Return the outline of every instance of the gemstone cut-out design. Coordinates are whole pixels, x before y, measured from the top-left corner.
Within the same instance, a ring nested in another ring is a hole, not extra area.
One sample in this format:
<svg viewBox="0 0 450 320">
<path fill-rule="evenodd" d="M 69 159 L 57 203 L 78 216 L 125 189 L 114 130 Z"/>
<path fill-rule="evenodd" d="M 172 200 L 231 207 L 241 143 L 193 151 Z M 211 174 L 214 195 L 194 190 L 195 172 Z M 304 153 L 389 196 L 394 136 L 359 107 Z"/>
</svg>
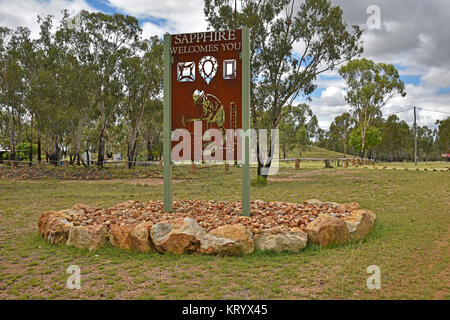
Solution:
<svg viewBox="0 0 450 320">
<path fill-rule="evenodd" d="M 200 61 L 198 65 L 198 69 L 200 74 L 205 81 L 208 85 L 215 76 L 217 72 L 218 67 L 218 63 L 216 58 L 212 56 L 204 56 Z"/>
<path fill-rule="evenodd" d="M 177 81 L 182 82 L 191 82 L 195 81 L 195 63 L 193 62 L 179 62 L 177 66 Z"/>
<path fill-rule="evenodd" d="M 223 63 L 223 78 L 226 79 L 236 79 L 236 60 L 234 59 L 230 59 L 228 60 L 224 60 Z"/>
</svg>

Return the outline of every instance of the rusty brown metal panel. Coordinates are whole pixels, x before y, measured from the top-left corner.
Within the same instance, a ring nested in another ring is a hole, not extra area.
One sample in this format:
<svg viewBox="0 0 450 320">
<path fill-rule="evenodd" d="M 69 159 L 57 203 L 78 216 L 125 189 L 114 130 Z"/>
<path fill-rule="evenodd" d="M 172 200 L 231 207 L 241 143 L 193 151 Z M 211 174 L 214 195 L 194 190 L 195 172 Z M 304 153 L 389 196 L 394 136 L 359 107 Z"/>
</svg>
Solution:
<svg viewBox="0 0 450 320">
<path fill-rule="evenodd" d="M 188 130 L 191 134 L 192 148 L 192 157 L 194 152 L 194 120 L 202 120 L 202 135 L 208 128 L 216 128 L 223 132 L 227 129 L 242 129 L 242 89 L 241 85 L 242 79 L 242 66 L 240 55 L 242 48 L 242 30 L 228 30 L 226 31 L 210 31 L 197 33 L 172 35 L 172 44 L 171 53 L 173 57 L 172 72 L 172 130 L 183 128 Z M 228 61 L 230 68 L 235 61 L 235 78 L 227 79 L 224 74 L 224 61 Z M 209 66 L 214 66 L 215 61 L 218 67 L 210 72 Z M 235 159 L 240 158 L 235 151 Z M 172 142 L 173 147 L 178 142 Z M 194 93 L 198 94 L 194 99 Z"/>
</svg>

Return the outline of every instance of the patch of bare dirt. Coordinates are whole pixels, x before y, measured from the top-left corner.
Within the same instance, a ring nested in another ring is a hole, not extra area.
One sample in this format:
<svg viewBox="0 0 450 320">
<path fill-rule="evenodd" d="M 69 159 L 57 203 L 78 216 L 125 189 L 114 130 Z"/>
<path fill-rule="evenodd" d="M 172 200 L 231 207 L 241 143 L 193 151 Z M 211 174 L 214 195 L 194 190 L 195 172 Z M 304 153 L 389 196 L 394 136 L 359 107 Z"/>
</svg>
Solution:
<svg viewBox="0 0 450 320">
<path fill-rule="evenodd" d="M 119 183 L 117 182 L 124 183 L 138 185 L 162 185 L 164 182 L 164 180 L 159 178 L 141 178 L 139 179 L 110 179 L 88 180 L 68 180 L 63 182 L 66 183 L 86 183 L 90 184 L 97 183 Z M 180 180 L 172 180 L 173 184 L 174 183 L 182 182 Z"/>
</svg>

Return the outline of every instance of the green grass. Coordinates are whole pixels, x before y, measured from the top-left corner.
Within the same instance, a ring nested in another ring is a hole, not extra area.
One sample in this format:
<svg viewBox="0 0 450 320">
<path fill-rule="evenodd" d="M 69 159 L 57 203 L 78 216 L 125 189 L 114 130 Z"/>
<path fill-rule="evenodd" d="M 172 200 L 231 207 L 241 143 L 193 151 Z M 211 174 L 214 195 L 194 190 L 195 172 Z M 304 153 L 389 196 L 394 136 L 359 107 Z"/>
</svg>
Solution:
<svg viewBox="0 0 450 320">
<path fill-rule="evenodd" d="M 344 154 L 337 152 L 329 150 L 315 146 L 306 146 L 301 152 L 301 158 L 333 158 L 344 157 Z M 300 150 L 297 148 L 293 148 L 295 149 L 291 150 L 287 153 L 287 157 L 290 158 L 295 158 L 299 157 Z M 280 153 L 280 157 L 283 157 L 283 153 L 281 148 Z"/>
<path fill-rule="evenodd" d="M 51 246 L 37 234 L 37 220 L 40 213 L 49 210 L 59 210 L 80 203 L 98 206 L 110 206 L 127 199 L 149 200 L 162 199 L 162 185 L 135 185 L 120 181 L 89 183 L 66 183 L 62 180 L 39 180 L 31 181 L 0 179 L 0 299 L 293 299 L 450 299 L 449 259 L 450 255 L 449 237 L 450 223 L 450 172 L 390 170 L 338 169 L 309 169 L 297 171 L 284 166 L 276 177 L 270 177 L 266 187 L 253 187 L 251 196 L 254 200 L 299 202 L 311 198 L 340 202 L 358 201 L 362 207 L 372 210 L 378 215 L 374 232 L 362 241 L 325 249 L 309 246 L 300 254 L 258 252 L 242 257 L 228 257 L 196 255 L 177 256 L 123 251 L 109 246 L 93 253 L 63 246 Z M 226 176 L 222 167 L 197 170 L 194 179 L 186 179 L 174 184 L 173 198 L 231 200 L 240 200 L 240 169 L 233 166 Z M 366 289 L 367 269 L 371 264 L 381 267 L 381 290 Z M 81 290 L 68 290 L 66 268 L 71 265 L 78 265 L 81 269 Z M 188 167 L 174 169 L 180 177 L 190 174 Z"/>
</svg>

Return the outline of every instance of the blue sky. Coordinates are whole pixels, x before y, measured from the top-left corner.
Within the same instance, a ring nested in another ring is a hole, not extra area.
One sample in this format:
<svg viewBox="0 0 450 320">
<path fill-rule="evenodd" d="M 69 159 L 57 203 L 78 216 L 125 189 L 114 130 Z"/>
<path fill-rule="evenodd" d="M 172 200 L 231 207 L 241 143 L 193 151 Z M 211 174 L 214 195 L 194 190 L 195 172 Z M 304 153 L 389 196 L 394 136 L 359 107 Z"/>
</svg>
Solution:
<svg viewBox="0 0 450 320">
<path fill-rule="evenodd" d="M 420 125 L 434 126 L 437 119 L 443 119 L 450 115 L 450 41 L 450 28 L 444 28 L 450 19 L 450 3 L 446 0 L 376 0 L 381 12 L 379 29 L 369 30 L 367 26 L 367 7 L 373 4 L 373 0 L 331 0 L 334 5 L 339 5 L 343 10 L 345 19 L 349 25 L 359 25 L 363 30 L 364 56 L 375 61 L 394 64 L 400 70 L 401 78 L 405 83 L 407 94 L 405 98 L 394 98 L 382 111 L 387 114 L 407 109 L 414 105 L 425 109 L 438 111 L 421 111 Z M 157 35 L 161 36 L 165 33 L 194 32 L 205 30 L 207 26 L 203 12 L 203 0 L 73 0 L 0 0 L 0 25 L 9 27 L 26 26 L 32 30 L 32 35 L 37 35 L 39 30 L 36 20 L 36 14 L 53 14 L 57 17 L 62 9 L 67 9 L 74 14 L 83 9 L 108 13 L 119 13 L 133 15 L 140 21 L 145 36 Z M 312 95 L 311 108 L 318 117 L 320 126 L 326 130 L 334 117 L 350 110 L 345 101 L 345 83 L 335 70 L 321 75 L 317 82 L 317 89 Z M 398 113 L 399 118 L 411 124 L 413 120 L 412 113 Z M 299 98 L 297 102 L 304 102 L 304 98 Z"/>
</svg>

